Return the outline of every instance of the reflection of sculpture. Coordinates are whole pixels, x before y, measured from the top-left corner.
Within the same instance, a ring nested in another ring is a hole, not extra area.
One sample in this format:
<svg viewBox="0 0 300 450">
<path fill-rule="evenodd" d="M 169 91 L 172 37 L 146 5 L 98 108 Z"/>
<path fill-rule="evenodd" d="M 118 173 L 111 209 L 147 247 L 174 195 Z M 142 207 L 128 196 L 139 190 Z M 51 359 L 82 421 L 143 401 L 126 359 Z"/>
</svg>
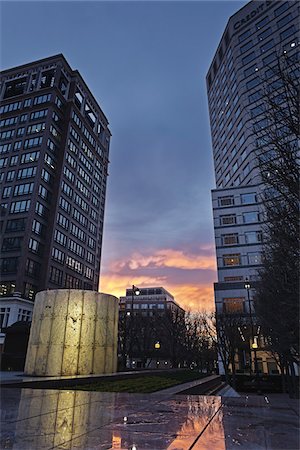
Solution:
<svg viewBox="0 0 300 450">
<path fill-rule="evenodd" d="M 88 447 L 86 440 L 88 439 L 87 433 L 97 428 L 100 428 L 113 420 L 114 408 L 114 393 L 110 394 L 110 403 L 108 408 L 103 408 L 103 393 L 86 392 L 82 391 L 48 390 L 23 389 L 19 406 L 18 419 L 16 423 L 16 431 L 14 437 L 14 448 L 19 449 L 47 449 L 59 446 L 59 448 L 69 449 L 75 447 L 80 449 L 84 449 Z M 112 438 L 112 432 L 106 431 L 102 436 L 103 440 L 107 441 L 111 446 Z"/>
<path fill-rule="evenodd" d="M 31 330 L 25 366 L 25 374 L 30 375 L 49 376 L 98 374 L 115 372 L 117 367 L 117 337 L 118 315 L 118 301 L 116 297 L 91 291 L 71 290 L 49 290 L 38 293 L 35 300 Z"/>
</svg>

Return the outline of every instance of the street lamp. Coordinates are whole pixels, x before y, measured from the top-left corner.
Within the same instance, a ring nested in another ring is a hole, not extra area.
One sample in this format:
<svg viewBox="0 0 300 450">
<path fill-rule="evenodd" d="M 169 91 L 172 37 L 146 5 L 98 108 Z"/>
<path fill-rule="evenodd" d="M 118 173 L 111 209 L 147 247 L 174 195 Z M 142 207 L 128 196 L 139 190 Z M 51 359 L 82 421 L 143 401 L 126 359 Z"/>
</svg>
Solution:
<svg viewBox="0 0 300 450">
<path fill-rule="evenodd" d="M 161 345 L 159 341 L 157 341 L 156 343 L 155 341 L 154 348 L 156 349 L 160 349 Z"/>
<path fill-rule="evenodd" d="M 258 377 L 258 372 L 257 351 L 258 346 L 257 342 L 257 338 L 254 334 L 254 327 L 253 320 L 251 303 L 250 296 L 250 292 L 251 286 L 247 277 L 245 280 L 246 281 L 244 286 L 247 292 L 248 305 L 249 309 L 249 313 L 251 329 L 251 342 L 252 342 L 251 346 L 254 352 L 254 368 L 256 377 Z M 252 352 L 250 347 L 250 373 L 252 370 Z"/>
<path fill-rule="evenodd" d="M 140 289 L 134 285 L 132 285 L 131 305 L 129 315 L 127 311 L 127 316 L 130 317 L 130 342 L 129 348 L 130 368 L 132 365 L 132 326 L 133 314 L 134 298 L 135 294 L 136 296 L 140 295 Z"/>
</svg>

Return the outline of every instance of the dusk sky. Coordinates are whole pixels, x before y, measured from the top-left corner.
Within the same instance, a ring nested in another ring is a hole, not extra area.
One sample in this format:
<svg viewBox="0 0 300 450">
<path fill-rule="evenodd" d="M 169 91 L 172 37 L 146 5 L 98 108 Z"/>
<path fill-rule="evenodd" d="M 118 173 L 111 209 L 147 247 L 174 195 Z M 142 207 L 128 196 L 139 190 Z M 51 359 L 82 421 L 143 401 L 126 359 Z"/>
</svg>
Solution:
<svg viewBox="0 0 300 450">
<path fill-rule="evenodd" d="M 135 2 L 119 1 L 63 2 L 45 1 L 1 2 L 1 67 L 5 69 L 62 52 L 73 69 L 78 69 L 109 120 L 112 133 L 100 286 L 101 291 L 119 296 L 125 294 L 125 289 L 133 284 L 140 287 L 163 286 L 173 294 L 180 305 L 189 310 L 213 309 L 213 283 L 216 279 L 216 270 L 210 190 L 215 187 L 205 80 L 206 73 L 229 17 L 248 2 L 244 1 L 224 1 L 165 1 Z"/>
</svg>

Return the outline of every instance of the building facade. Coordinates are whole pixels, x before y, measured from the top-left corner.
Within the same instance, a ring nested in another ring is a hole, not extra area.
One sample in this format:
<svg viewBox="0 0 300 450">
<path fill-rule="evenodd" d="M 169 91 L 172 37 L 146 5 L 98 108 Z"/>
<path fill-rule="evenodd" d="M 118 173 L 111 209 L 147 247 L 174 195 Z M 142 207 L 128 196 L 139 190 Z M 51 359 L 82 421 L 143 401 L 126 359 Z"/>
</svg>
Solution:
<svg viewBox="0 0 300 450">
<path fill-rule="evenodd" d="M 32 300 L 39 290 L 64 288 L 98 290 L 102 239 L 110 138 L 111 134 L 108 127 L 108 120 L 77 70 L 72 70 L 65 58 L 60 54 L 1 72 L 0 101 L 1 126 L 0 137 L 1 226 L 0 293 L 2 297 L 20 293 L 22 298 Z"/>
<path fill-rule="evenodd" d="M 278 56 L 285 54 L 292 55 L 299 51 L 299 3 L 294 1 L 251 1 L 229 19 L 207 75 L 207 86 L 216 186 L 212 193 L 212 198 L 218 274 L 218 280 L 215 286 L 215 300 L 217 312 L 230 312 L 249 313 L 245 280 L 249 280 L 251 300 L 261 262 L 264 215 L 260 198 L 264 188 L 260 179 L 256 156 L 257 150 L 264 152 L 263 144 L 259 138 L 259 131 L 264 129 L 267 125 L 262 106 L 264 91 L 264 80 L 268 79 L 270 69 L 277 64 Z"/>
<path fill-rule="evenodd" d="M 162 287 L 151 287 L 147 288 L 143 288 L 136 290 L 131 288 L 126 290 L 126 296 L 120 298 L 120 312 L 128 312 L 145 317 L 151 317 L 157 314 L 167 312 L 165 311 L 178 312 L 184 316 L 185 311 L 181 308 L 170 293 Z"/>
</svg>

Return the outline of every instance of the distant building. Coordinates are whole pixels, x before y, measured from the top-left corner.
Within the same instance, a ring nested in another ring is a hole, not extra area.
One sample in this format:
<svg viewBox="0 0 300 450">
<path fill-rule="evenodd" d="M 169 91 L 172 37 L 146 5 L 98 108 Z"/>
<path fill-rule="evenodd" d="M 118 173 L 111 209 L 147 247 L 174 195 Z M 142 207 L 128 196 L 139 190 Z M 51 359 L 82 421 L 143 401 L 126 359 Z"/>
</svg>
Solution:
<svg viewBox="0 0 300 450">
<path fill-rule="evenodd" d="M 119 346 L 119 361 L 122 366 L 128 368 L 165 368 L 176 367 L 176 353 L 180 345 L 180 330 L 184 329 L 185 311 L 178 304 L 170 293 L 162 287 L 138 288 L 134 286 L 126 291 L 126 296 L 120 297 Z"/>
<path fill-rule="evenodd" d="M 21 298 L 19 294 L 14 294 L 8 297 L 4 297 L 0 298 L 0 355 L 2 352 L 5 335 L 2 331 L 2 329 L 6 328 L 17 322 L 23 321 L 26 322 L 31 322 L 32 318 L 33 302 L 29 300 Z"/>
<path fill-rule="evenodd" d="M 177 312 L 184 315 L 185 311 L 178 304 L 170 293 L 162 287 L 152 287 L 148 288 L 142 288 L 138 290 L 138 295 L 135 294 L 132 289 L 126 289 L 126 296 L 120 298 L 120 311 L 122 312 L 126 311 L 128 312 L 132 310 L 135 315 L 139 314 L 142 316 L 152 316 L 157 313 L 162 313 L 166 311 L 170 311 Z"/>
<path fill-rule="evenodd" d="M 98 290 L 109 152 L 110 134 L 107 119 L 79 72 L 71 68 L 62 54 L 1 71 L 0 106 L 1 122 L 0 145 L 1 221 L 0 296 L 11 296 L 15 293 L 20 293 L 22 298 L 33 300 L 37 292 L 46 289 L 68 288 Z"/>
</svg>

